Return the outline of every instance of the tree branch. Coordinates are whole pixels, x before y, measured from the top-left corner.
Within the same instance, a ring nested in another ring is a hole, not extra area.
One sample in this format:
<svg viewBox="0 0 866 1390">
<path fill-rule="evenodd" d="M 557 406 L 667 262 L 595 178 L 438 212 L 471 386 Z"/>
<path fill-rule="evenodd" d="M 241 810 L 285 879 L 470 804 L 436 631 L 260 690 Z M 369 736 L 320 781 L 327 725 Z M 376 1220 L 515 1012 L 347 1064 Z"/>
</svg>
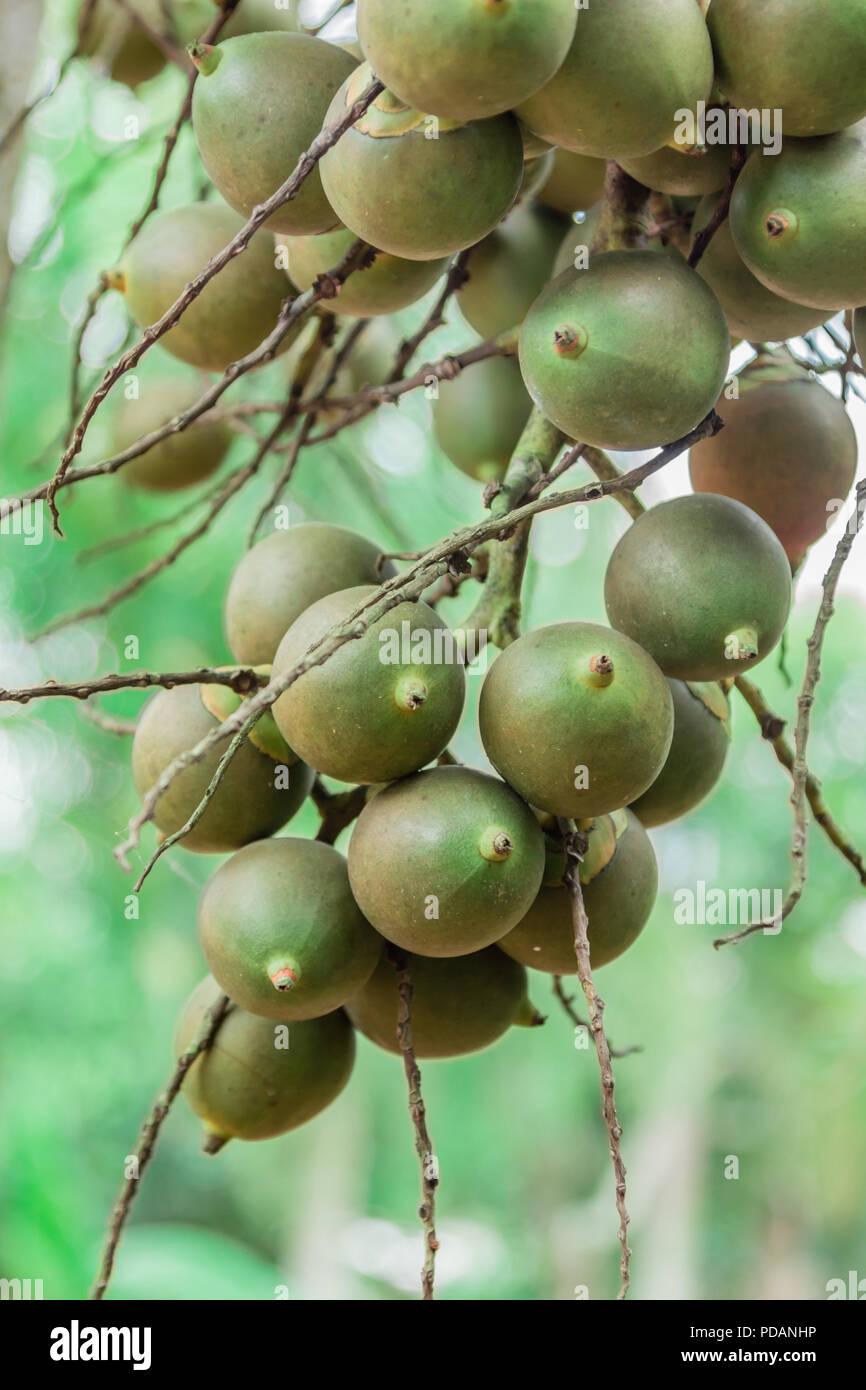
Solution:
<svg viewBox="0 0 866 1390">
<path fill-rule="evenodd" d="M 170 689 L 176 686 L 195 684 L 215 684 L 227 686 L 244 696 L 267 684 L 267 678 L 248 667 L 221 668 L 202 668 L 186 672 L 157 673 L 144 670 L 110 674 L 75 682 L 59 682 L 52 679 L 40 685 L 17 689 L 0 689 L 0 702 L 27 704 L 34 700 L 55 697 L 87 700 L 94 695 L 120 690 L 159 687 Z"/>
</svg>

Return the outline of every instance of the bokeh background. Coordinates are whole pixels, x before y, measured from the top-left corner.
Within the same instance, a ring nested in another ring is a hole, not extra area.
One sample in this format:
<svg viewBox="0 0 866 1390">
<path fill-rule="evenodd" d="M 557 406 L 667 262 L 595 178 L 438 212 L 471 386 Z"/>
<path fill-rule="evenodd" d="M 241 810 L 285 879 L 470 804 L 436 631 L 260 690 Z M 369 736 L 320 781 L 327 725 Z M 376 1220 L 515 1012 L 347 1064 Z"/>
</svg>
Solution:
<svg viewBox="0 0 866 1390">
<path fill-rule="evenodd" d="M 782 932 L 715 953 L 713 926 L 675 924 L 673 894 L 685 886 L 785 888 L 789 875 L 790 785 L 743 702 L 734 697 L 734 748 L 716 796 L 686 822 L 652 832 L 663 880 L 653 918 L 632 951 L 598 975 L 613 1045 L 643 1047 L 615 1065 L 628 1175 L 635 1298 L 822 1299 L 829 1279 L 866 1276 L 866 1035 L 866 899 L 853 871 L 813 828 L 806 898 Z M 173 1018 L 204 970 L 194 931 L 197 893 L 217 861 L 177 851 L 162 860 L 143 891 L 138 921 L 124 916 L 130 885 L 111 853 L 136 801 L 129 771 L 129 741 L 92 726 L 71 701 L 17 707 L 0 703 L 0 1201 L 0 1276 L 43 1279 L 45 1298 L 83 1297 L 95 1268 L 105 1221 L 141 1119 L 171 1067 Z M 401 1064 L 361 1039 L 355 1075 L 338 1102 L 304 1130 L 265 1144 L 231 1144 L 215 1161 L 199 1155 L 197 1123 L 181 1100 L 167 1123 L 118 1260 L 113 1298 L 272 1299 L 277 1285 L 299 1300 L 416 1298 L 421 1257 L 416 1166 Z M 616 1219 L 594 1053 L 578 1049 L 546 976 L 532 973 L 532 998 L 550 1016 L 544 1029 L 514 1030 L 487 1054 L 423 1066 L 424 1092 L 440 1167 L 438 1296 L 451 1299 L 569 1299 L 584 1285 L 592 1299 L 612 1297 L 618 1285 Z M 53 471 L 66 421 L 71 337 L 99 271 L 111 265 L 143 201 L 184 86 L 171 70 L 134 94 L 75 63 L 55 96 L 33 118 L 20 151 L 16 200 L 7 217 L 12 273 L 2 337 L 0 497 L 17 493 Z M 175 566 L 110 614 L 31 644 L 27 637 L 60 612 L 98 598 L 160 553 L 191 523 L 188 517 L 133 545 L 89 556 L 92 548 L 176 511 L 180 500 L 146 500 L 110 478 L 62 495 L 66 540 L 0 536 L 0 686 L 134 668 L 186 668 L 228 660 L 221 628 L 221 597 L 272 475 L 266 473 Z M 326 519 L 358 528 L 389 549 L 417 549 L 480 514 L 480 488 L 451 467 L 432 440 L 429 401 L 416 395 L 302 457 L 291 491 L 292 520 Z M 866 570 L 862 540 L 845 573 L 827 642 L 809 758 L 839 822 L 866 844 Z M 612 501 L 593 507 L 585 530 L 569 509 L 536 521 L 526 591 L 528 625 L 571 617 L 604 621 L 601 588 L 606 558 L 628 520 Z M 789 686 L 773 656 L 755 673 L 774 710 L 791 720 L 822 575 L 841 529 L 838 523 L 814 550 L 799 580 L 788 641 Z M 84 344 L 91 379 L 122 345 L 128 328 L 120 296 L 107 296 Z M 70 2 L 47 3 L 32 90 L 39 90 L 70 46 Z M 168 207 L 200 196 L 205 179 L 188 130 L 178 147 L 162 203 Z M 476 677 L 455 750 L 463 760 L 483 766 L 475 731 Z M 456 310 L 424 354 L 433 357 L 474 340 Z M 226 398 L 272 397 L 286 382 L 278 363 Z M 681 460 L 644 489 L 648 502 L 688 490 Z M 85 457 L 96 460 L 108 451 L 107 408 L 90 430 Z M 144 696 L 124 693 L 104 700 L 103 711 L 133 719 Z M 318 820 L 310 807 L 291 824 L 291 833 L 314 834 Z M 225 470 L 249 457 L 255 442 L 239 436 Z M 471 585 L 442 612 L 457 620 L 472 602 Z M 179 368 L 157 350 L 150 365 L 171 378 Z M 400 317 L 402 329 L 419 321 L 424 305 Z M 864 408 L 854 401 L 851 411 L 863 440 Z M 125 659 L 128 636 L 138 639 L 140 658 Z"/>
</svg>

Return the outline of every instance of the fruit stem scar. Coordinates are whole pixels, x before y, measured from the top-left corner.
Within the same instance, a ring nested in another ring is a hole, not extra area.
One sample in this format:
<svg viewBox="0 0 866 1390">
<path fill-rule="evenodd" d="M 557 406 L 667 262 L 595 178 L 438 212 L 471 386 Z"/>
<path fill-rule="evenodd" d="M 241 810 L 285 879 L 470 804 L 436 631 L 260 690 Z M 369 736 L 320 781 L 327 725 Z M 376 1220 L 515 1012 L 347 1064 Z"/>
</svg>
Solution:
<svg viewBox="0 0 866 1390">
<path fill-rule="evenodd" d="M 426 686 L 418 677 L 407 677 L 398 683 L 395 689 L 395 703 L 401 708 L 411 711 L 415 711 L 425 703 L 428 697 L 428 691 Z"/>
<path fill-rule="evenodd" d="M 770 213 L 765 220 L 765 229 L 769 237 L 777 239 L 785 235 L 790 229 L 796 231 L 797 225 L 797 220 L 794 214 L 782 209 Z"/>
<path fill-rule="evenodd" d="M 223 56 L 221 49 L 213 45 L 197 42 L 188 46 L 187 50 L 200 75 L 209 76 L 216 70 Z"/>
<path fill-rule="evenodd" d="M 587 678 L 587 683 L 599 688 L 609 686 L 614 677 L 614 664 L 610 656 L 602 653 L 590 658 Z"/>
<path fill-rule="evenodd" d="M 490 862 L 502 862 L 510 856 L 514 848 L 514 843 L 511 837 L 504 831 L 495 827 L 490 827 L 482 834 L 478 846 L 480 855 Z"/>
<path fill-rule="evenodd" d="M 553 339 L 555 351 L 561 356 L 575 357 L 581 354 L 587 345 L 588 337 L 586 330 L 580 325 L 576 326 L 565 324 L 559 326 L 554 330 Z"/>
<path fill-rule="evenodd" d="M 755 660 L 759 654 L 758 635 L 754 628 L 744 626 L 729 633 L 725 638 L 724 644 L 726 655 L 733 660 Z"/>
<path fill-rule="evenodd" d="M 292 989 L 297 983 L 298 977 L 295 971 L 290 967 L 285 965 L 275 969 L 270 975 L 271 980 L 275 988 L 281 992 L 286 992 Z"/>
</svg>

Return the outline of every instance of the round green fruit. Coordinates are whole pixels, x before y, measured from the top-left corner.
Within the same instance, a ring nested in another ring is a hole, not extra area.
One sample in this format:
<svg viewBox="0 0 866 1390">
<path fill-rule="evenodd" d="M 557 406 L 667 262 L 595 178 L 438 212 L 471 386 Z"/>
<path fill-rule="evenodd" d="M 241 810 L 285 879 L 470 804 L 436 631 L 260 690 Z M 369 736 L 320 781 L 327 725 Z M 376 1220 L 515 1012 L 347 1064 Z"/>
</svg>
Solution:
<svg viewBox="0 0 866 1390">
<path fill-rule="evenodd" d="M 384 561 L 379 571 L 380 547 L 360 534 L 338 526 L 311 522 L 275 532 L 248 550 L 234 571 L 225 600 L 224 628 L 228 644 L 238 663 L 256 665 L 273 662 L 276 650 L 289 627 L 315 602 L 336 591 L 385 580 L 397 573 L 392 561 Z"/>
<path fill-rule="evenodd" d="M 574 0 L 450 0 L 431 5 L 428 0 L 405 0 L 397 7 L 389 0 L 358 0 L 358 34 L 365 56 L 378 76 L 406 104 L 445 118 L 461 121 L 491 117 L 513 108 L 550 80 L 565 57 L 574 35 L 576 12 Z"/>
<path fill-rule="evenodd" d="M 649 448 L 676 440 L 694 428 L 711 410 L 725 380 L 729 359 L 729 335 L 721 309 L 711 291 L 679 255 L 634 250 L 609 252 L 593 258 L 588 268 L 561 273 L 543 290 L 523 322 L 519 344 L 520 365 L 527 389 L 544 414 L 570 437 L 598 447 L 624 450 Z"/>
<path fill-rule="evenodd" d="M 553 153 L 553 163 L 551 173 L 537 195 L 537 200 L 543 205 L 566 214 L 588 209 L 602 198 L 604 191 L 606 165 L 604 160 L 558 148 Z"/>
<path fill-rule="evenodd" d="M 369 268 L 354 271 L 347 279 L 333 305 L 334 310 L 343 315 L 365 317 L 390 314 L 414 303 L 432 289 L 449 264 L 447 258 L 423 261 L 411 260 L 379 252 Z M 287 271 L 291 281 L 302 291 L 309 289 L 321 274 L 337 266 L 356 241 L 355 234 L 343 228 L 316 236 L 277 237 L 277 244 L 285 247 L 288 261 Z"/>
<path fill-rule="evenodd" d="M 444 749 L 460 721 L 465 693 L 465 673 L 453 635 L 434 610 L 424 603 L 401 602 L 357 637 L 340 646 L 323 665 L 308 670 L 277 699 L 273 713 L 284 736 L 291 730 L 292 746 L 318 771 L 348 783 L 384 783 L 409 774 L 435 759 Z M 375 586 L 359 586 L 333 593 L 317 601 L 298 618 L 282 640 L 274 660 L 274 676 L 284 674 L 301 661 L 311 647 L 333 628 L 342 626 L 362 603 L 377 596 Z"/>
<path fill-rule="evenodd" d="M 674 139 L 679 112 L 695 110 L 698 101 L 709 99 L 713 80 L 713 57 L 706 25 L 695 0 L 605 0 L 604 4 L 591 3 L 579 9 L 575 38 L 565 59 L 550 82 L 516 109 L 518 117 L 539 137 L 577 153 L 604 158 L 631 158 L 650 154 Z"/>
<path fill-rule="evenodd" d="M 107 70 L 113 79 L 133 88 L 157 75 L 166 66 L 166 56 L 160 47 L 113 0 L 98 0 L 92 10 L 88 11 L 87 0 L 81 0 L 77 21 L 79 52 L 95 59 L 99 66 Z M 159 31 L 165 29 L 165 20 L 158 0 L 133 0 L 133 9 L 152 29 Z"/>
<path fill-rule="evenodd" d="M 234 438 L 229 425 L 206 415 L 186 429 L 170 435 L 121 467 L 120 475 L 123 482 L 136 489 L 159 492 L 171 492 L 192 486 L 211 475 L 221 464 Z M 148 384 L 137 399 L 124 399 L 112 417 L 111 447 L 113 453 L 121 453 L 138 440 L 182 413 L 197 400 L 201 392 L 190 389 L 189 383 L 165 380 Z"/>
<path fill-rule="evenodd" d="M 255 207 L 265 202 L 289 177 L 301 157 L 319 133 L 333 95 L 357 65 L 342 49 L 309 35 L 290 33 L 256 33 L 227 41 L 196 56 L 200 76 L 194 87 L 192 115 L 196 140 L 206 171 L 228 204 L 248 218 Z M 339 219 L 326 198 L 317 166 L 307 177 L 296 196 L 271 215 L 266 225 L 274 230 L 300 236 L 321 233 L 338 226 Z"/>
<path fill-rule="evenodd" d="M 543 836 L 534 814 L 508 786 L 487 774 L 463 767 L 446 766 L 426 771 L 400 781 L 378 793 L 363 810 L 352 835 L 349 851 L 349 874 L 353 895 L 366 917 L 391 943 L 425 956 L 448 957 L 473 953 L 500 939 L 526 912 L 541 884 L 545 860 Z"/>
<path fill-rule="evenodd" d="M 348 1082 L 355 1061 L 355 1033 L 344 1012 L 337 1011 L 323 1017 L 292 1023 L 290 1027 L 250 1014 L 233 1004 L 228 1010 L 209 1049 L 197 1057 L 186 1074 L 182 1091 L 192 1110 L 205 1124 L 204 1151 L 214 1155 L 229 1139 L 260 1140 L 276 1137 L 308 1122 L 333 1102 Z M 199 1035 L 207 1012 L 223 993 L 213 979 L 207 975 L 188 999 L 179 1018 L 175 1040 L 175 1055 L 180 1057 Z"/>
<path fill-rule="evenodd" d="M 345 858 L 330 846 L 306 838 L 280 837 L 248 845 L 236 853 L 211 876 L 200 899 L 197 930 L 208 966 L 221 989 L 239 1006 L 258 1016 L 281 1021 L 315 1018 L 337 1009 L 361 989 L 379 960 L 383 942 L 362 915 L 350 890 Z"/>
<path fill-rule="evenodd" d="M 434 433 L 439 446 L 455 466 L 468 475 L 485 483 L 502 477 L 528 419 L 532 406 L 516 361 L 509 357 L 493 357 L 476 362 L 452 380 L 440 382 L 433 406 Z"/>
<path fill-rule="evenodd" d="M 243 254 L 231 260 L 206 286 L 186 310 L 179 322 L 160 339 L 162 346 L 175 357 L 208 371 L 223 372 L 229 364 L 255 349 L 275 327 L 287 287 L 284 274 L 276 267 L 272 237 L 257 231 Z M 244 223 L 228 206 L 201 202 L 158 213 L 149 219 L 128 250 L 118 271 L 109 281 L 124 292 L 132 318 L 143 329 L 157 322 L 185 290 L 189 282 L 233 239 Z M 285 336 L 279 350 L 284 352 L 299 329 Z"/>
<path fill-rule="evenodd" d="M 866 119 L 836 134 L 808 139 L 787 139 L 780 154 L 773 156 L 757 151 L 750 156 L 734 188 L 730 209 L 731 230 L 736 247 L 748 268 L 771 291 L 795 302 L 830 311 L 863 303 L 866 298 L 866 265 L 862 229 L 866 216 Z"/>
<path fill-rule="evenodd" d="M 200 819 L 180 844 L 189 851 L 225 853 L 274 833 L 294 815 L 309 793 L 314 778 L 311 769 L 300 763 L 278 733 L 268 713 L 259 722 L 228 765 L 221 782 Z M 191 749 L 237 708 L 241 700 L 227 687 L 189 685 L 162 691 L 149 700 L 139 720 L 132 746 L 132 773 L 138 793 L 144 797 L 175 758 Z M 205 758 L 185 769 L 158 800 L 154 820 L 159 830 L 168 837 L 184 825 L 203 798 L 230 741 L 226 739 L 212 748 Z"/>
<path fill-rule="evenodd" d="M 587 853 L 579 871 L 587 917 L 591 967 L 596 970 L 618 957 L 635 941 L 648 920 L 657 895 L 658 871 L 652 844 L 638 818 L 629 810 L 597 818 L 589 829 Z M 557 975 L 577 974 L 571 888 L 560 881 L 543 886 L 525 918 L 498 943 L 500 949 L 525 966 Z M 551 860 L 558 864 L 560 875 L 565 866 L 563 856 L 551 855 Z"/>
<path fill-rule="evenodd" d="M 761 516 L 781 541 L 793 570 L 800 564 L 810 546 L 823 536 L 853 484 L 857 468 L 857 439 L 850 417 L 839 399 L 828 392 L 814 377 L 786 358 L 766 357 L 757 358 L 738 375 L 739 395 L 728 400 L 724 392 L 716 405 L 726 427 L 715 438 L 699 442 L 690 453 L 690 475 L 694 491 L 735 498 Z"/>
<path fill-rule="evenodd" d="M 866 11 L 860 0 L 778 0 L 774 3 L 757 3 L 753 0 L 713 0 L 707 20 L 716 60 L 716 79 L 720 89 L 733 107 L 779 110 L 785 138 L 834 133 L 866 116 Z"/>
<path fill-rule="evenodd" d="M 299 32 L 301 28 L 298 12 L 299 0 L 243 0 L 238 8 L 220 31 L 219 41 L 253 33 L 281 31 L 286 32 Z"/>
<path fill-rule="evenodd" d="M 687 152 L 667 145 L 647 155 L 631 159 L 621 158 L 620 165 L 629 175 L 647 188 L 670 195 L 685 196 L 712 193 L 725 187 L 731 157 L 731 148 L 725 145 L 708 145 L 702 150 Z"/>
<path fill-rule="evenodd" d="M 784 631 L 791 600 L 791 571 L 783 547 L 767 523 L 740 502 L 711 494 L 681 496 L 648 509 L 622 536 L 610 557 L 605 580 L 605 601 L 610 624 L 640 642 L 667 675 L 685 680 L 706 681 L 736 676 L 767 656 Z"/>
<path fill-rule="evenodd" d="M 492 338 L 520 324 L 539 293 L 550 277 L 554 260 L 561 243 L 567 224 L 563 217 L 549 209 L 520 203 L 502 223 L 474 248 L 467 267 L 468 279 L 457 292 L 458 303 L 464 318 L 483 339 Z"/>
<path fill-rule="evenodd" d="M 473 1053 L 494 1044 L 512 1025 L 533 1026 L 544 1021 L 528 999 L 526 971 L 493 945 L 478 953 L 442 959 L 408 955 L 407 964 L 413 986 L 411 1021 L 414 1051 L 418 1058 L 446 1058 Z M 396 968 L 385 954 L 368 982 L 346 1009 L 354 1026 L 382 1049 L 394 1053 L 401 1052 L 397 1038 L 398 980 Z"/>
<path fill-rule="evenodd" d="M 386 90 L 323 158 L 320 167 L 325 193 L 341 221 L 365 242 L 393 255 L 415 260 L 437 259 L 474 244 L 494 228 L 514 201 L 523 175 L 523 148 L 517 121 L 509 114 L 464 124 L 443 121 L 407 107 Z M 373 78 L 368 63 L 361 65 L 344 84 L 328 110 L 326 125 L 341 119 Z"/>
<path fill-rule="evenodd" d="M 583 622 L 567 622 L 540 627 L 524 634 L 496 658 L 486 675 L 480 695 L 479 728 L 484 749 L 493 766 L 527 802 L 555 816 L 583 818 L 603 814 L 636 799 L 658 777 L 668 753 L 673 731 L 673 710 L 669 688 L 657 666 L 637 643 L 602 625 Z"/>
<path fill-rule="evenodd" d="M 662 771 L 651 786 L 630 808 L 646 828 L 667 824 L 695 810 L 713 791 L 722 773 L 730 744 L 730 714 L 728 697 L 717 682 L 699 683 L 670 680 L 674 709 L 674 732 L 670 751 Z"/>
</svg>

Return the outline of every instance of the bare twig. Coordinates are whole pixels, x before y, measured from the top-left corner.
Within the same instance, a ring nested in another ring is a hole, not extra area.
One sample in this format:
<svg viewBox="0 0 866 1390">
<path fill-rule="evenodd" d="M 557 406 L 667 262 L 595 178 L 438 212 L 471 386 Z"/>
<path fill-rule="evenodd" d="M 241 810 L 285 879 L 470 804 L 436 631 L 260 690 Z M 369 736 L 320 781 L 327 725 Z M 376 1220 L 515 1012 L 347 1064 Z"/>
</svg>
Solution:
<svg viewBox="0 0 866 1390">
<path fill-rule="evenodd" d="M 104 731 L 117 736 L 134 736 L 138 727 L 136 720 L 125 720 L 108 715 L 95 704 L 86 701 L 80 705 L 80 713 L 87 721 Z"/>
<path fill-rule="evenodd" d="M 562 976 L 555 975 L 553 979 L 553 991 L 576 1029 L 580 1028 L 588 1033 L 592 1032 L 590 1024 L 579 1016 L 573 1006 L 573 996 L 565 994 Z M 614 1060 L 644 1051 L 642 1045 L 634 1045 L 627 1048 L 618 1050 L 612 1047 L 610 1049 L 610 1055 Z"/>
<path fill-rule="evenodd" d="M 695 234 L 691 251 L 688 257 L 688 264 L 693 268 L 697 266 L 716 232 L 728 217 L 731 198 L 733 190 L 746 159 L 746 152 L 744 147 L 738 145 L 733 149 L 727 181 L 721 196 L 707 224 Z"/>
<path fill-rule="evenodd" d="M 176 686 L 194 684 L 216 684 L 228 686 L 240 694 L 248 694 L 267 683 L 267 678 L 260 675 L 251 668 L 237 667 L 223 669 L 205 668 L 184 672 L 157 673 L 143 670 L 124 673 L 113 673 L 77 682 L 58 682 L 51 679 L 38 686 L 9 690 L 0 688 L 0 701 L 27 704 L 34 700 L 55 697 L 87 700 L 94 695 L 120 690 L 159 687 L 170 689 Z"/>
<path fill-rule="evenodd" d="M 333 846 L 342 831 L 358 817 L 366 804 L 368 790 L 367 786 L 360 786 L 349 791 L 336 793 L 329 793 L 318 776 L 311 791 L 311 796 L 322 818 L 316 840 Z"/>
</svg>

